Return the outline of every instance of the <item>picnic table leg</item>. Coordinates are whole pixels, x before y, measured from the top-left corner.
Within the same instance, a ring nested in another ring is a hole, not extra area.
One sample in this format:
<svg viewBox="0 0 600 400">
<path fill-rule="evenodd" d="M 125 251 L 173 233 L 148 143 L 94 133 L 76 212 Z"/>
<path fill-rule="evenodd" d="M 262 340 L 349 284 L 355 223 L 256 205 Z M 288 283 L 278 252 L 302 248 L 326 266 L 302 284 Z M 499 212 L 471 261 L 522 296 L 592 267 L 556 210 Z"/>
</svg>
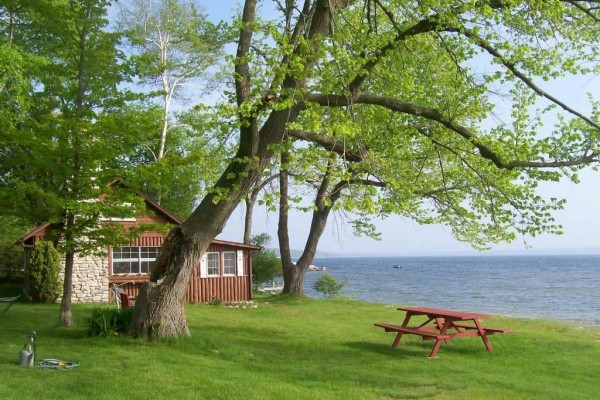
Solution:
<svg viewBox="0 0 600 400">
<path fill-rule="evenodd" d="M 392 348 L 397 348 L 397 347 L 400 342 L 403 335 L 403 332 L 398 332 L 398 333 L 392 345 Z M 412 317 L 412 313 L 408 312 L 407 313 L 404 320 L 402 324 L 402 327 L 407 327 L 411 317 Z"/>
<path fill-rule="evenodd" d="M 442 318 L 436 318 L 434 319 L 440 333 L 444 333 L 445 334 L 448 327 L 444 330 L 444 327 L 445 323 L 444 323 Z M 444 339 L 444 343 L 448 344 L 450 343 L 450 339 Z"/>
<path fill-rule="evenodd" d="M 396 337 L 392 345 L 392 348 L 397 348 L 398 344 L 399 344 L 403 334 L 403 332 L 398 332 Z"/>
<path fill-rule="evenodd" d="M 478 332 L 482 339 L 486 347 L 489 352 L 492 352 L 493 350 L 492 346 L 488 339 L 484 329 L 480 321 L 476 318 L 475 317 L 474 321 L 477 328 Z"/>
<path fill-rule="evenodd" d="M 435 358 L 441 346 L 443 340 L 447 343 L 449 343 L 449 339 L 437 339 L 431 352 L 429 357 L 431 358 Z M 443 325 L 440 330 L 440 334 L 445 334 L 452 323 L 451 319 L 446 319 Z M 436 323 L 439 327 L 440 320 L 439 322 L 436 318 Z"/>
<path fill-rule="evenodd" d="M 437 339 L 435 344 L 429 356 L 431 358 L 435 358 L 441 346 L 443 339 Z"/>
</svg>

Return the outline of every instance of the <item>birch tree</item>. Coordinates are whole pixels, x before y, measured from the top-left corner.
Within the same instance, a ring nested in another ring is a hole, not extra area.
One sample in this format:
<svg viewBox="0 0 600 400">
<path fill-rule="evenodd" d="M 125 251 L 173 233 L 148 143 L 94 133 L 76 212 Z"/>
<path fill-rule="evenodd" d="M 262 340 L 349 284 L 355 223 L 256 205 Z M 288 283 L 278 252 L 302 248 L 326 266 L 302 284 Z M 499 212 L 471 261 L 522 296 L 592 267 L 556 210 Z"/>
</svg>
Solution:
<svg viewBox="0 0 600 400">
<path fill-rule="evenodd" d="M 217 63 L 223 56 L 223 44 L 228 40 L 224 24 L 213 25 L 194 2 L 183 0 L 129 0 L 119 5 L 120 13 L 119 25 L 127 39 L 124 47 L 131 55 L 131 61 L 137 77 L 136 83 L 145 89 L 144 98 L 152 101 L 157 100 L 161 113 L 160 119 L 150 132 L 158 138 L 145 148 L 155 166 L 147 162 L 148 191 L 160 204 L 164 196 L 169 197 L 169 185 L 163 182 L 173 177 L 169 172 L 171 167 L 177 169 L 177 158 L 191 156 L 188 165 L 194 165 L 193 147 L 186 147 L 181 152 L 182 136 L 190 127 L 184 119 L 176 116 L 174 107 L 179 106 L 180 111 L 191 95 L 197 103 L 202 94 L 214 87 L 218 70 Z M 173 160 L 162 162 L 170 152 L 175 157 Z M 195 185 L 188 185 L 188 192 Z M 198 136 L 206 133 L 193 132 Z"/>
</svg>

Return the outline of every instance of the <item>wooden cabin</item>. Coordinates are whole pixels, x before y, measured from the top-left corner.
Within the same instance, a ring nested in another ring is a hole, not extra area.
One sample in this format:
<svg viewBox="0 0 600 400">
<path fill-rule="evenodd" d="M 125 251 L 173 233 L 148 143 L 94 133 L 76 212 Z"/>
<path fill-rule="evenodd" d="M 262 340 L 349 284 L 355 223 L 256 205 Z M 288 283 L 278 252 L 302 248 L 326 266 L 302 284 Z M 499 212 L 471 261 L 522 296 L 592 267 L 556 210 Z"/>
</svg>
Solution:
<svg viewBox="0 0 600 400">
<path fill-rule="evenodd" d="M 144 231 L 129 244 L 119 248 L 108 248 L 105 257 L 75 255 L 72 298 L 73 303 L 102 303 L 114 301 L 110 287 L 115 284 L 131 297 L 136 297 L 142 284 L 146 283 L 164 240 L 164 235 L 156 231 Z M 227 303 L 245 302 L 252 300 L 252 253 L 261 250 L 256 246 L 214 239 L 194 270 L 188 285 L 186 301 L 205 303 L 218 299 Z M 110 221 L 130 227 L 153 223 L 177 225 L 181 223 L 179 219 L 143 194 L 137 193 L 144 198 L 147 213 L 137 217 Z M 52 229 L 52 223 L 46 222 L 36 228 L 20 239 L 26 254 L 31 251 L 36 242 L 43 240 Z"/>
</svg>

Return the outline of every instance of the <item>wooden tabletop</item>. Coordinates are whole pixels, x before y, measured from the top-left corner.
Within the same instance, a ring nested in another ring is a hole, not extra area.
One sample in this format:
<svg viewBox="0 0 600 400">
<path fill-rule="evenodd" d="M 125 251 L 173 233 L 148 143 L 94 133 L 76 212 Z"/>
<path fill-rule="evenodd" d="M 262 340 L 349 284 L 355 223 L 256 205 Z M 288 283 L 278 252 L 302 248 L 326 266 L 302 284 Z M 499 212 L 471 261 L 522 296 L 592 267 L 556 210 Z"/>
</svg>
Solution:
<svg viewBox="0 0 600 400">
<path fill-rule="evenodd" d="M 401 307 L 397 310 L 405 311 L 417 315 L 426 315 L 430 317 L 437 317 L 458 319 L 463 320 L 467 320 L 485 318 L 491 318 L 493 315 L 486 314 L 453 310 L 440 309 L 427 307 Z"/>
</svg>

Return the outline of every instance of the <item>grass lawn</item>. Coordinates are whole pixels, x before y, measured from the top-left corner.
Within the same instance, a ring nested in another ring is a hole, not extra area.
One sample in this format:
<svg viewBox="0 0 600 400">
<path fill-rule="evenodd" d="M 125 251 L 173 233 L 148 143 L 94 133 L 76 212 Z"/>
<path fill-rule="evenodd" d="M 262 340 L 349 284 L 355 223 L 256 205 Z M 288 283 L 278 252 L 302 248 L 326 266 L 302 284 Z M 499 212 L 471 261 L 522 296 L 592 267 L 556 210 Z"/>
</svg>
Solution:
<svg viewBox="0 0 600 400">
<path fill-rule="evenodd" d="M 600 328 L 585 328 L 552 322 L 504 318 L 485 320 L 486 325 L 514 329 L 514 334 L 490 336 L 495 352 L 488 354 L 479 338 L 455 340 L 451 345 L 443 345 L 436 360 L 427 358 L 433 343 L 412 335 L 406 336 L 398 349 L 390 349 L 393 335 L 373 326 L 374 322 L 400 322 L 403 315 L 392 306 L 360 302 L 348 299 L 324 300 L 271 297 L 258 300 L 259 308 L 238 309 L 196 304 L 185 307 L 193 338 L 156 342 L 123 338 L 86 338 L 84 320 L 95 306 L 74 305 L 75 329 L 57 328 L 58 305 L 16 304 L 0 320 L 0 399 L 313 399 L 597 399 L 600 379 Z M 61 371 L 17 367 L 18 357 L 30 329 L 37 332 L 38 360 L 50 358 L 81 362 L 79 367 Z"/>
</svg>

